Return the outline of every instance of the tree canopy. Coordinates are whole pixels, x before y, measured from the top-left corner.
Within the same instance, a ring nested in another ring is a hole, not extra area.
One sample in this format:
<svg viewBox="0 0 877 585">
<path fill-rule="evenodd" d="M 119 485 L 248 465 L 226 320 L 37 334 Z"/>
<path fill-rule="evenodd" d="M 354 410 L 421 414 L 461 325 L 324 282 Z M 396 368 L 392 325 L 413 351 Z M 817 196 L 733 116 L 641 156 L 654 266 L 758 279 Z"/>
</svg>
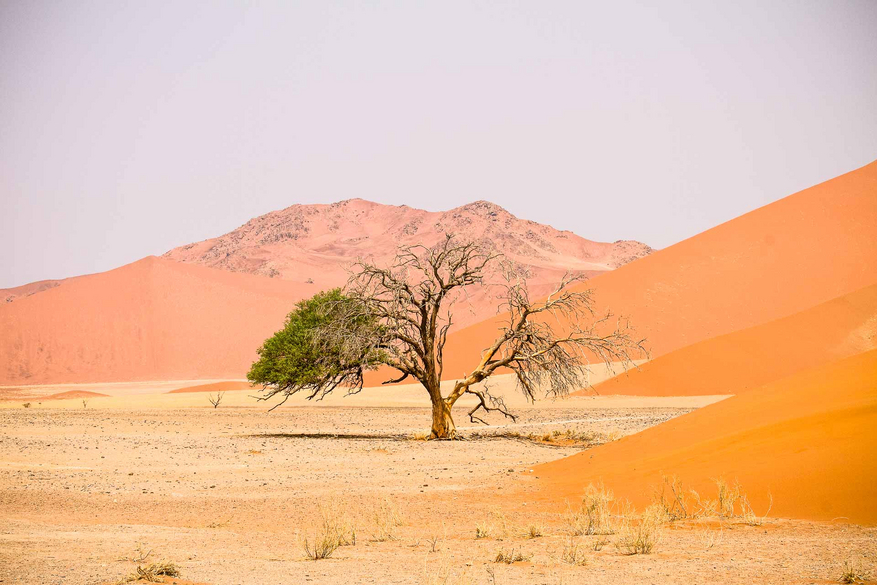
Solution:
<svg viewBox="0 0 877 585">
<path fill-rule="evenodd" d="M 296 308 L 287 317 L 283 328 L 266 340 L 258 350 L 259 359 L 253 363 L 247 377 L 250 382 L 272 389 L 266 399 L 283 392 L 287 397 L 296 392 L 306 392 L 308 398 L 321 397 L 343 384 L 361 387 L 364 371 L 382 362 L 380 351 L 365 347 L 355 354 L 346 347 L 329 343 L 319 332 L 330 325 L 337 327 L 339 318 L 358 314 L 344 324 L 352 331 L 360 330 L 361 335 L 376 334 L 380 328 L 376 318 L 353 307 L 360 305 L 357 300 L 344 294 L 339 287 L 298 302 Z"/>
<path fill-rule="evenodd" d="M 399 382 L 411 376 L 420 382 L 429 394 L 433 412 L 432 437 L 453 438 L 457 431 L 450 411 L 463 394 L 475 397 L 475 405 L 468 413 L 472 421 L 484 422 L 479 413 L 498 412 L 514 420 L 501 397 L 493 396 L 482 382 L 497 372 L 512 372 L 524 396 L 533 401 L 539 390 L 560 397 L 587 384 L 582 377 L 583 369 L 593 358 L 610 365 L 619 361 L 625 368 L 637 357 L 647 354 L 642 340 L 635 337 L 628 321 L 594 313 L 591 291 L 569 289 L 580 277 L 566 276 L 545 300 L 531 301 L 526 284 L 526 271 L 503 262 L 500 286 L 506 320 L 493 344 L 483 350 L 474 370 L 455 381 L 446 397 L 441 388 L 444 350 L 453 321 L 452 304 L 472 285 L 484 285 L 488 268 L 501 257 L 480 243 L 460 241 L 451 235 L 432 247 L 419 245 L 400 248 L 392 265 L 382 268 L 364 260 L 355 264 L 346 288 L 322 293 L 300 303 L 287 319 L 285 327 L 265 342 L 247 378 L 264 386 L 266 400 L 280 393 L 284 401 L 297 392 L 306 392 L 308 398 L 322 397 L 342 385 L 352 392 L 362 390 L 365 371 L 384 364 L 398 371 L 400 376 L 384 383 Z"/>
</svg>

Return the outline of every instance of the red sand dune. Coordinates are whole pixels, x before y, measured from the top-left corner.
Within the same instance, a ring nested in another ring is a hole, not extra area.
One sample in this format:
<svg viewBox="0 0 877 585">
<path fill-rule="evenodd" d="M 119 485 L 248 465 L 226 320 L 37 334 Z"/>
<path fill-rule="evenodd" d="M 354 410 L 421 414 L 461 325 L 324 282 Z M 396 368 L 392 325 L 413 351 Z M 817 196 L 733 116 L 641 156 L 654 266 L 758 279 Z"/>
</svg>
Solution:
<svg viewBox="0 0 877 585">
<path fill-rule="evenodd" d="M 5 289 L 0 289 L 0 303 L 5 302 L 12 302 L 17 299 L 24 298 L 49 289 L 59 285 L 61 281 L 57 280 L 47 280 L 43 281 L 39 281 L 13 288 Z"/>
<path fill-rule="evenodd" d="M 190 386 L 172 390 L 167 393 L 180 393 L 203 392 L 219 392 L 241 390 L 253 389 L 253 387 L 249 382 L 228 381 L 222 382 L 212 383 Z"/>
<path fill-rule="evenodd" d="M 78 390 L 68 391 L 54 394 L 43 397 L 41 397 L 41 400 L 70 399 L 99 397 L 109 396 L 106 394 L 90 391 Z"/>
<path fill-rule="evenodd" d="M 53 288 L 0 306 L 0 380 L 3 384 L 156 380 L 167 379 L 242 378 L 263 339 L 279 328 L 294 302 L 310 290 L 306 285 L 178 263 L 170 260 L 150 257 L 112 271 L 70 279 Z"/>
<path fill-rule="evenodd" d="M 448 230 L 483 240 L 534 271 L 533 294 L 542 294 L 568 269 L 598 274 L 650 252 L 647 246 L 634 242 L 599 243 L 515 217 L 496 205 L 480 201 L 441 214 L 351 199 L 334 205 L 295 206 L 254 219 L 226 236 L 172 250 L 163 258 L 148 258 L 113 271 L 58 281 L 48 281 L 0 291 L 0 297 L 14 301 L 0 304 L 0 384 L 117 381 L 243 377 L 263 340 L 282 326 L 284 317 L 298 300 L 345 282 L 344 266 L 363 254 L 378 262 L 388 262 L 399 244 L 433 244 Z M 490 289 L 472 290 L 467 302 L 456 307 L 455 328 L 475 323 L 495 314 L 496 302 Z"/>
<path fill-rule="evenodd" d="M 584 283 L 581 287 L 595 289 L 598 306 L 629 316 L 638 333 L 648 339 L 653 358 L 707 339 L 784 317 L 877 283 L 877 162 L 787 197 Z M 445 372 L 455 378 L 470 369 L 482 348 L 487 347 L 496 335 L 497 319 L 488 320 L 457 332 L 449 338 Z"/>
<path fill-rule="evenodd" d="M 814 367 L 877 348 L 877 285 L 873 285 L 802 312 L 747 329 L 705 340 L 661 356 L 624 375 L 613 378 L 597 386 L 595 390 L 602 395 L 679 396 L 736 394 Z M 574 394 L 587 395 L 591 390 L 583 390 Z"/>
<path fill-rule="evenodd" d="M 774 497 L 772 516 L 824 520 L 843 518 L 855 523 L 877 525 L 877 433 L 877 349 L 807 371 L 717 403 L 632 436 L 536 468 L 544 498 L 557 502 L 577 497 L 588 483 L 604 482 L 618 497 L 627 498 L 639 507 L 649 504 L 651 487 L 660 484 L 662 474 L 677 474 L 686 485 L 711 498 L 714 494 L 713 478 L 738 479 L 759 514 L 768 507 L 768 493 Z"/>
</svg>

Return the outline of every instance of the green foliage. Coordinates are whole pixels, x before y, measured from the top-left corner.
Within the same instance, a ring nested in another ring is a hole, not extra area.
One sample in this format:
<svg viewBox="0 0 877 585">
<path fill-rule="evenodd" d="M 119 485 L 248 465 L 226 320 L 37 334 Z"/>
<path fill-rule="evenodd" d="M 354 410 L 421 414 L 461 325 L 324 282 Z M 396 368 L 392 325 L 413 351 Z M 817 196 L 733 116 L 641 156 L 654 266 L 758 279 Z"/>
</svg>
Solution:
<svg viewBox="0 0 877 585">
<path fill-rule="evenodd" d="M 259 357 L 247 374 L 248 381 L 291 394 L 301 390 L 312 390 L 311 397 L 331 391 L 340 384 L 356 385 L 361 382 L 363 370 L 373 366 L 379 357 L 373 352 L 351 352 L 348 337 L 359 338 L 371 330 L 377 331 L 377 323 L 356 299 L 346 296 L 337 287 L 297 303 L 296 309 L 287 316 L 284 328 L 265 341 L 258 351 Z"/>
</svg>

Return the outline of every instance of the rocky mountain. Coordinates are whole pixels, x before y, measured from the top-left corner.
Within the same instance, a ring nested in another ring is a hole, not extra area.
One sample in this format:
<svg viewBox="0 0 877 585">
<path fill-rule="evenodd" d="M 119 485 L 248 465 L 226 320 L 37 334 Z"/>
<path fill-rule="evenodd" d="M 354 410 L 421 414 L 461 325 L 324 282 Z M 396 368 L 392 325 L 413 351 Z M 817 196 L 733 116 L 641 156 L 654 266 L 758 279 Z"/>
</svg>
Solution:
<svg viewBox="0 0 877 585">
<path fill-rule="evenodd" d="M 380 263 L 391 260 L 398 246 L 416 244 L 432 245 L 450 232 L 475 240 L 536 271 L 562 272 L 572 270 L 594 274 L 610 270 L 650 253 L 651 247 L 635 241 L 593 242 L 572 233 L 518 218 L 499 206 L 486 201 L 478 201 L 444 212 L 430 212 L 405 206 L 383 205 L 359 199 L 351 199 L 328 205 L 296 205 L 255 218 L 233 231 L 222 236 L 171 250 L 163 256 L 180 262 L 195 263 L 230 271 L 248 273 L 302 282 L 312 282 L 319 286 L 340 284 L 344 278 L 344 267 L 362 256 Z"/>
<path fill-rule="evenodd" d="M 345 283 L 345 267 L 359 257 L 368 257 L 377 262 L 390 262 L 399 244 L 434 244 L 451 231 L 474 239 L 531 269 L 530 290 L 535 297 L 549 290 L 568 269 L 596 275 L 651 252 L 649 247 L 636 242 L 599 243 L 518 218 L 489 202 L 478 202 L 443 213 L 433 213 L 404 206 L 387 206 L 356 199 L 329 205 L 297 205 L 253 219 L 233 232 L 213 239 L 171 250 L 162 258 L 149 257 L 108 272 L 0 290 L 0 350 L 0 384 L 27 384 L 146 380 L 243 378 L 263 339 L 282 326 L 284 316 L 302 299 L 324 289 Z M 455 330 L 496 314 L 497 302 L 490 289 L 472 290 L 454 309 Z"/>
</svg>

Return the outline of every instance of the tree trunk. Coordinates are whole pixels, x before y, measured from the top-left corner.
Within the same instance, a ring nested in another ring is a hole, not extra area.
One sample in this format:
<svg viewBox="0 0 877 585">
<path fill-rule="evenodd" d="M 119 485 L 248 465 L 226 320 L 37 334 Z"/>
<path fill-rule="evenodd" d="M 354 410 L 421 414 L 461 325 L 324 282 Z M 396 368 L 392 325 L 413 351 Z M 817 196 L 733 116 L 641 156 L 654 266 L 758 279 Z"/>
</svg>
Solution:
<svg viewBox="0 0 877 585">
<path fill-rule="evenodd" d="M 451 407 L 441 398 L 432 401 L 432 430 L 430 438 L 437 439 L 454 439 L 456 436 L 456 428 L 451 415 Z"/>
</svg>

